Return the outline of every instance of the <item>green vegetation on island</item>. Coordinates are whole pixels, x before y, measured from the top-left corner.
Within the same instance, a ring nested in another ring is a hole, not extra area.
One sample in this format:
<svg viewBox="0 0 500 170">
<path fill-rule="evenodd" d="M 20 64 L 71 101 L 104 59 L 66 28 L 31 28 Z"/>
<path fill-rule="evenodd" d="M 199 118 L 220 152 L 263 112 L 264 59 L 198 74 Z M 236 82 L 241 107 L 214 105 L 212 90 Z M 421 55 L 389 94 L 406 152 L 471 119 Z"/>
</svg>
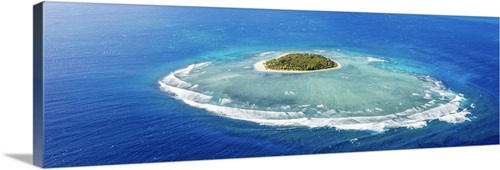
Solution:
<svg viewBox="0 0 500 170">
<path fill-rule="evenodd" d="M 299 71 L 308 71 L 328 69 L 338 67 L 338 64 L 330 59 L 318 54 L 302 53 L 290 53 L 280 57 L 276 59 L 272 59 L 264 62 L 264 66 L 268 69 L 278 70 Z"/>
</svg>

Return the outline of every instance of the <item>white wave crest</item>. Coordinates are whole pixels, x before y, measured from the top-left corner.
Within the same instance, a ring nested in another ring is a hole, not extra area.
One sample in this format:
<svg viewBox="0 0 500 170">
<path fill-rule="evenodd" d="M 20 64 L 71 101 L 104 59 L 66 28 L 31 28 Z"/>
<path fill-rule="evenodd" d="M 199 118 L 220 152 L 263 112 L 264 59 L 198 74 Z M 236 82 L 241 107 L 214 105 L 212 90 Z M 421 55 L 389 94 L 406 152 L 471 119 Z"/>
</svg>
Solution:
<svg viewBox="0 0 500 170">
<path fill-rule="evenodd" d="M 192 64 L 185 68 L 174 71 L 174 74 L 178 76 L 188 76 L 190 72 L 194 69 L 201 69 L 209 65 L 211 63 L 207 62 L 203 62 L 203 63 Z"/>
<path fill-rule="evenodd" d="M 222 98 L 223 99 L 219 99 L 219 101 L 220 105 L 224 105 L 229 103 L 232 102 L 230 99 Z"/>
<path fill-rule="evenodd" d="M 245 109 L 230 107 L 221 106 L 201 103 L 186 99 L 181 98 L 185 103 L 191 106 L 207 110 L 216 114 L 222 116 L 243 120 L 254 121 L 258 122 L 258 120 L 285 120 L 285 121 L 302 117 L 306 116 L 301 112 L 289 112 L 267 111 Z"/>
<path fill-rule="evenodd" d="M 285 91 L 284 94 L 287 95 L 295 95 L 295 92 L 291 91 Z"/>
<path fill-rule="evenodd" d="M 450 123 L 461 123 L 465 121 L 470 121 L 470 119 L 465 116 L 471 113 L 465 109 L 463 111 L 457 112 L 439 117 L 439 118 L 440 121 L 444 121 Z"/>
<path fill-rule="evenodd" d="M 386 60 L 380 59 L 379 58 L 367 57 L 367 60 L 370 62 L 386 62 Z"/>
<path fill-rule="evenodd" d="M 184 89 L 171 86 L 168 85 L 163 82 L 159 81 L 160 87 L 160 89 L 168 93 L 174 94 L 174 95 L 180 99 L 193 101 L 200 102 L 206 102 L 213 98 L 211 96 L 199 93 L 192 91 L 186 90 Z"/>
<path fill-rule="evenodd" d="M 260 56 L 265 56 L 276 52 L 272 51 L 268 51 L 270 52 L 263 52 L 258 55 Z"/>
<path fill-rule="evenodd" d="M 184 88 L 188 88 L 192 87 L 192 84 L 181 80 L 176 77 L 172 72 L 171 74 L 170 74 L 161 80 L 161 82 L 168 84 L 175 87 Z"/>
</svg>

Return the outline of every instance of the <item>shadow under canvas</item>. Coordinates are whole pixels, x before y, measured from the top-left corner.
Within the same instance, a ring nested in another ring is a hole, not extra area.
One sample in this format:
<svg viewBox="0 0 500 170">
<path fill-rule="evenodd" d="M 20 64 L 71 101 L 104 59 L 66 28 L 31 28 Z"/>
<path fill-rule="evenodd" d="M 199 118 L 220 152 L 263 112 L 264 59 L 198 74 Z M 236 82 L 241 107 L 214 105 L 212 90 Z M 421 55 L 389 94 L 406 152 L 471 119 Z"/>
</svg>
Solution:
<svg viewBox="0 0 500 170">
<path fill-rule="evenodd" d="M 24 163 L 26 163 L 32 165 L 33 163 L 33 158 L 32 160 L 33 155 L 31 154 L 4 154 L 8 157 L 15 159 Z"/>
</svg>

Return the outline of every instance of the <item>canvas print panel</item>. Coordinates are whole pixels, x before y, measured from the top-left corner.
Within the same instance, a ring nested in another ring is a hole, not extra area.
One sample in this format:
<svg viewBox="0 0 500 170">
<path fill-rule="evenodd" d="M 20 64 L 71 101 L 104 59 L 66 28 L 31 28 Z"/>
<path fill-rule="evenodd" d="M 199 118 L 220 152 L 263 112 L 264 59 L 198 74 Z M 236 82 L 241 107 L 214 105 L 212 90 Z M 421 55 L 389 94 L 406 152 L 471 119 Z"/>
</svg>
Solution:
<svg viewBox="0 0 500 170">
<path fill-rule="evenodd" d="M 383 150 L 499 144 L 499 18 L 476 17 L 304 11 L 129 5 L 45 2 L 43 6 L 43 167 L 55 167 L 214 159 Z"/>
</svg>

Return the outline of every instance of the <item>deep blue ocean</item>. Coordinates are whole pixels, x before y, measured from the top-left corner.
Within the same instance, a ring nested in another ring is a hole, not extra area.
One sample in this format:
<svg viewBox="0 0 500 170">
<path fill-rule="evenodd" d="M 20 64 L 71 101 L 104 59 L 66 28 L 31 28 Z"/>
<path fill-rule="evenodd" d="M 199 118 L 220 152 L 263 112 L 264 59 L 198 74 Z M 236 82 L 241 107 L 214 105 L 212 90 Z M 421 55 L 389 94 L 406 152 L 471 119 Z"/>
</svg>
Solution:
<svg viewBox="0 0 500 170">
<path fill-rule="evenodd" d="M 214 159 L 325 153 L 442 147 L 495 144 L 499 143 L 499 18 L 328 12 L 245 9 L 117 5 L 45 2 L 44 9 L 44 133 L 44 167 L 54 167 Z M 175 70 L 200 62 L 224 62 L 243 59 L 263 52 L 277 50 L 307 50 L 311 49 L 340 50 L 353 55 L 362 54 L 383 58 L 391 62 L 376 65 L 383 69 L 430 76 L 443 82 L 448 88 L 465 96 L 468 102 L 475 104 L 467 117 L 471 120 L 460 123 L 450 123 L 439 121 L 429 121 L 426 127 L 415 129 L 401 128 L 389 129 L 383 132 L 356 130 L 338 130 L 334 128 L 309 128 L 305 127 L 287 128 L 260 125 L 256 123 L 217 116 L 205 110 L 192 107 L 166 94 L 159 89 L 158 80 Z"/>
</svg>

